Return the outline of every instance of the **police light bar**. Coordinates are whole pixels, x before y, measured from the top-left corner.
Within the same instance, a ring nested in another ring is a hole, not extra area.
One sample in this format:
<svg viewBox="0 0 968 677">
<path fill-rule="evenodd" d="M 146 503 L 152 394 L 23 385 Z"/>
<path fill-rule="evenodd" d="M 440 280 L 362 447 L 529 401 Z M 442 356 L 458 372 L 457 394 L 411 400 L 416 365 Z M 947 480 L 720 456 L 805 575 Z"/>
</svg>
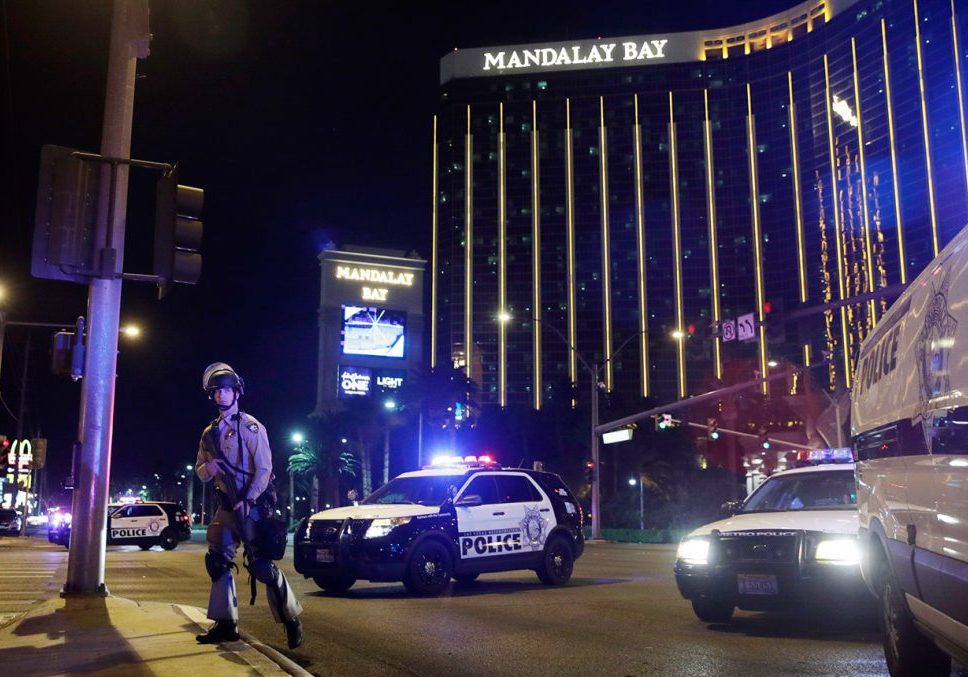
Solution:
<svg viewBox="0 0 968 677">
<path fill-rule="evenodd" d="M 477 456 L 473 455 L 462 456 L 449 454 L 439 454 L 432 457 L 431 465 L 426 468 L 455 467 L 474 467 L 497 466 L 492 456 L 485 454 Z"/>
<path fill-rule="evenodd" d="M 797 452 L 797 462 L 804 464 L 845 463 L 854 462 L 853 451 L 849 446 L 844 448 L 832 448 L 824 449 L 804 450 Z"/>
</svg>

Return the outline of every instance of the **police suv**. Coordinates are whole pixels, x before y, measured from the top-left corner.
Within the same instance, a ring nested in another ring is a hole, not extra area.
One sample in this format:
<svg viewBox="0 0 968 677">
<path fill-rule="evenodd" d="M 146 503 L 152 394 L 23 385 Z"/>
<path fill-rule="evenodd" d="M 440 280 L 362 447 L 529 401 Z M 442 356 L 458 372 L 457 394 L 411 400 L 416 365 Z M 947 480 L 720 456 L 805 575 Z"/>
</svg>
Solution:
<svg viewBox="0 0 968 677">
<path fill-rule="evenodd" d="M 107 545 L 137 545 L 143 550 L 147 550 L 156 545 L 160 545 L 164 550 L 172 550 L 182 541 L 190 540 L 191 534 L 190 520 L 186 511 L 180 504 L 172 502 L 138 502 L 123 504 L 112 504 L 108 506 Z M 71 527 L 71 513 L 64 513 L 59 515 L 49 523 L 48 534 L 49 541 L 69 547 Z"/>
<path fill-rule="evenodd" d="M 467 584 L 483 573 L 523 569 L 533 569 L 544 584 L 561 585 L 569 581 L 575 560 L 583 553 L 582 514 L 579 504 L 558 475 L 541 471 L 501 467 L 486 457 L 456 457 L 421 470 L 401 474 L 356 505 L 321 511 L 302 521 L 295 532 L 294 569 L 329 592 L 345 592 L 359 579 L 374 581 L 402 581 L 409 591 L 422 596 L 442 593 L 452 578 Z"/>
<path fill-rule="evenodd" d="M 857 495 L 850 448 L 801 452 L 807 460 L 829 462 L 776 473 L 764 481 L 729 518 L 708 524 L 688 534 L 679 545 L 674 571 L 678 588 L 684 598 L 691 601 L 695 615 L 704 622 L 723 623 L 730 620 L 736 607 L 748 610 L 796 609 L 812 601 L 868 600 L 868 595 L 859 570 Z"/>
</svg>

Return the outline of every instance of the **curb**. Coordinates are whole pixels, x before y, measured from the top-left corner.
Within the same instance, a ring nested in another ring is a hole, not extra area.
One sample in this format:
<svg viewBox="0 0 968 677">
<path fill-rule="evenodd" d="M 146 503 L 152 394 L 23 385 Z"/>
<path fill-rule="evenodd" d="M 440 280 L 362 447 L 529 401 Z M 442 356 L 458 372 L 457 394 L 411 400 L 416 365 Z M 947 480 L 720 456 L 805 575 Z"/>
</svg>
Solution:
<svg viewBox="0 0 968 677">
<path fill-rule="evenodd" d="M 312 674 L 275 649 L 263 643 L 244 630 L 240 630 L 239 633 L 242 641 L 260 653 L 290 675 L 298 677 L 313 677 Z M 205 630 L 204 624 L 209 620 L 202 609 L 186 605 L 175 605 L 193 622 L 203 631 Z"/>
</svg>

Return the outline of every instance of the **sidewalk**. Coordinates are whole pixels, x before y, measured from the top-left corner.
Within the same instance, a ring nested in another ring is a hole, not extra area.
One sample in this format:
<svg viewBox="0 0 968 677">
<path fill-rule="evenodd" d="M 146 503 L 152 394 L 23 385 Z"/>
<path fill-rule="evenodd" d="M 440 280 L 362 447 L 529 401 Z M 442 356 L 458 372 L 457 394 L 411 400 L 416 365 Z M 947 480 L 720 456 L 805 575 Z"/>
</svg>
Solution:
<svg viewBox="0 0 968 677">
<path fill-rule="evenodd" d="M 119 597 L 69 596 L 51 598 L 40 603 L 20 619 L 0 629 L 0 663 L 4 674 L 13 677 L 83 673 L 101 675 L 174 675 L 193 674 L 214 677 L 221 675 L 305 675 L 309 674 L 285 657 L 245 633 L 241 641 L 216 645 L 199 645 L 194 637 L 210 625 L 203 610 L 194 607 L 158 602 L 139 603 Z"/>
</svg>

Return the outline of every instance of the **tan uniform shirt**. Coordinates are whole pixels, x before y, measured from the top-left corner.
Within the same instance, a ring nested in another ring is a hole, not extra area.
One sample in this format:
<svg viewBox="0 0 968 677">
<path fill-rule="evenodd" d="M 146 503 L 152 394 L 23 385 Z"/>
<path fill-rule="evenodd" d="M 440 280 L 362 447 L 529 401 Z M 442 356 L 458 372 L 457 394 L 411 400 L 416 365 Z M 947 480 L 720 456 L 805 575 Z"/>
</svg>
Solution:
<svg viewBox="0 0 968 677">
<path fill-rule="evenodd" d="M 210 473 L 207 463 L 217 458 L 205 451 L 204 436 L 200 442 L 196 462 L 196 473 L 201 481 L 208 482 L 214 478 L 220 489 L 228 493 L 228 482 L 234 478 L 236 491 L 241 499 L 255 500 L 267 487 L 272 474 L 272 458 L 265 427 L 255 417 L 243 412 L 239 413 L 236 405 L 221 414 L 218 425 L 219 446 L 225 460 L 246 472 L 240 473 L 228 468 L 226 474 L 215 476 Z M 247 482 L 251 482 L 245 496 L 240 495 Z"/>
</svg>

